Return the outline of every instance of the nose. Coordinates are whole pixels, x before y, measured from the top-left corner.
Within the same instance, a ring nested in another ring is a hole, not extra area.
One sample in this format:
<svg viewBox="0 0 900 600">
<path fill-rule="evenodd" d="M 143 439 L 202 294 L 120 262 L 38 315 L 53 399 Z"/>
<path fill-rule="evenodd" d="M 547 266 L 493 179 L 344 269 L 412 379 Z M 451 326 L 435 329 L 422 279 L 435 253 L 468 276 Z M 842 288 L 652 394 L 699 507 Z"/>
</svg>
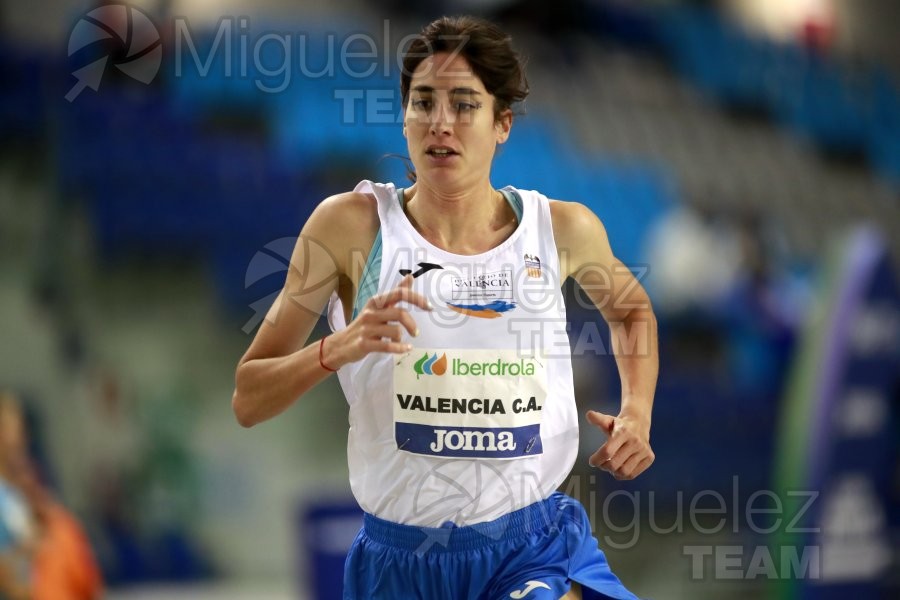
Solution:
<svg viewBox="0 0 900 600">
<path fill-rule="evenodd" d="M 434 135 L 449 133 L 452 129 L 454 122 L 454 116 L 453 112 L 445 102 L 435 102 L 432 110 L 430 114 L 430 132 Z"/>
</svg>

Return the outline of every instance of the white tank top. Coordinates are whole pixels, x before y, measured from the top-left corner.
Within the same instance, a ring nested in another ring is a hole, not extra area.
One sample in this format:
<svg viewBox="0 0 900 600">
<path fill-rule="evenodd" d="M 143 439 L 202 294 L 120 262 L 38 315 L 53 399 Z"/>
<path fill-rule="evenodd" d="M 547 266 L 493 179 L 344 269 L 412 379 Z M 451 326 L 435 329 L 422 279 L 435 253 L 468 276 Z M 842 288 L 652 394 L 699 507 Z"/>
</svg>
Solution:
<svg viewBox="0 0 900 600">
<path fill-rule="evenodd" d="M 427 242 L 408 220 L 394 185 L 362 181 L 354 191 L 375 194 L 381 229 L 372 253 L 380 251 L 376 294 L 394 288 L 408 271 L 415 275 L 413 288 L 427 297 L 435 309 L 431 313 L 406 304 L 421 331 L 418 337 L 405 337 L 414 349 L 405 355 L 375 353 L 339 369 L 338 376 L 349 405 L 348 459 L 352 492 L 364 511 L 395 523 L 435 527 L 451 522 L 460 526 L 489 521 L 549 496 L 569 474 L 577 454 L 578 430 L 565 309 L 559 283 L 559 264 L 547 198 L 537 192 L 506 187 L 502 191 L 513 202 L 521 202 L 521 219 L 514 233 L 497 247 L 477 255 L 456 255 Z M 346 326 L 342 304 L 335 293 L 329 305 L 329 322 L 334 332 Z"/>
</svg>

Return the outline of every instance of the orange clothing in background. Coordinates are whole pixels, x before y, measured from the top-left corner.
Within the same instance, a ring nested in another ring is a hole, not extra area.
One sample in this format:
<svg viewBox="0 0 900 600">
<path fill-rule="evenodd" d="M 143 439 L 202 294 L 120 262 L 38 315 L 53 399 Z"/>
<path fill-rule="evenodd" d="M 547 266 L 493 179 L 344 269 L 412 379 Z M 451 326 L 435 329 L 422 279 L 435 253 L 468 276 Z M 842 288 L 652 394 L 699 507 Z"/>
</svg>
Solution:
<svg viewBox="0 0 900 600">
<path fill-rule="evenodd" d="M 103 587 L 102 578 L 88 540 L 77 520 L 61 505 L 51 502 L 44 511 L 44 529 L 38 543 L 33 565 L 33 600 L 94 600 L 102 597 Z"/>
</svg>

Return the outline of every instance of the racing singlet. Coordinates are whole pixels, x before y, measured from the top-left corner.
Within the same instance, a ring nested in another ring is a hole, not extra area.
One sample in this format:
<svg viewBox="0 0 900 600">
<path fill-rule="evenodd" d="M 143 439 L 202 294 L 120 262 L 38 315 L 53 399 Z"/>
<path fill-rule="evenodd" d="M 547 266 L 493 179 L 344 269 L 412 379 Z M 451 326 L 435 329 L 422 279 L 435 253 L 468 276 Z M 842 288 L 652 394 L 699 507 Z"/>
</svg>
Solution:
<svg viewBox="0 0 900 600">
<path fill-rule="evenodd" d="M 349 405 L 348 457 L 351 489 L 364 511 L 395 523 L 435 527 L 451 523 L 461 526 L 489 521 L 548 497 L 570 472 L 577 454 L 578 430 L 565 309 L 559 283 L 559 261 L 552 230 L 548 198 L 539 193 L 507 187 L 501 190 L 520 218 L 514 233 L 495 248 L 477 255 L 456 255 L 430 244 L 410 223 L 402 208 L 402 194 L 392 185 L 362 181 L 354 190 L 375 196 L 381 229 L 369 256 L 353 315 L 371 295 L 391 290 L 408 272 L 414 275 L 413 289 L 427 297 L 435 309 L 429 312 L 407 305 L 420 330 L 418 337 L 403 337 L 414 349 L 404 355 L 374 353 L 337 371 Z M 342 303 L 334 293 L 329 306 L 329 323 L 335 332 L 345 326 Z"/>
</svg>

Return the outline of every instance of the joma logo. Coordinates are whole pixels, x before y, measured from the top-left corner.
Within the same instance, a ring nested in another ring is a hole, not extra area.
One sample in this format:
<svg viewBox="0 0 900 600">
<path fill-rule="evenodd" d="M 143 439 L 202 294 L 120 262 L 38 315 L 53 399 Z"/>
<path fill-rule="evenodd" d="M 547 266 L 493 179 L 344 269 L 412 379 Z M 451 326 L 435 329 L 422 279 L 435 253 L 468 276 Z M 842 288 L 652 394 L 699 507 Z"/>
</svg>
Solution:
<svg viewBox="0 0 900 600">
<path fill-rule="evenodd" d="M 435 429 L 436 440 L 429 445 L 430 449 L 434 452 L 440 452 L 445 449 L 457 451 L 515 451 L 516 445 L 512 432 L 504 431 L 497 433 L 489 431 L 465 431 L 441 429 Z"/>
</svg>

